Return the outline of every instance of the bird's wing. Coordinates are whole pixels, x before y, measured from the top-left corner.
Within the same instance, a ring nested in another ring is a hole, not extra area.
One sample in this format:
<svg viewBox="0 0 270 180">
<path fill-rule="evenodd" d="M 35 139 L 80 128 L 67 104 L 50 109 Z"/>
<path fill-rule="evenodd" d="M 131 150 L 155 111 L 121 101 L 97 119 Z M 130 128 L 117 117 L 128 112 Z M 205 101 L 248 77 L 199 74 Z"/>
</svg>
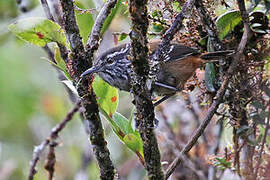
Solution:
<svg viewBox="0 0 270 180">
<path fill-rule="evenodd" d="M 170 46 L 170 48 L 168 52 L 165 56 L 165 62 L 168 61 L 180 60 L 184 58 L 192 55 L 194 56 L 200 54 L 198 50 L 193 48 L 182 45 L 177 43 L 176 45 L 176 43 L 172 43 Z"/>
</svg>

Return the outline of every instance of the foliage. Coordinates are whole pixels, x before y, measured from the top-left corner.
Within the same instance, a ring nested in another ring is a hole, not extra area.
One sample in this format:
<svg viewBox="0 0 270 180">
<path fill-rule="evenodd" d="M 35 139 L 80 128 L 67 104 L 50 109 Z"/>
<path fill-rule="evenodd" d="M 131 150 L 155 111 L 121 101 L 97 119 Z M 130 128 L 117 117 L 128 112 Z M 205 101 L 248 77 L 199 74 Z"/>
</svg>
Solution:
<svg viewBox="0 0 270 180">
<path fill-rule="evenodd" d="M 92 27 L 94 24 L 94 18 L 90 11 L 85 13 L 78 11 L 76 11 L 76 17 L 78 25 L 80 29 L 80 33 L 82 37 L 84 45 L 85 43 L 86 45 L 88 38 L 88 37 L 92 29 Z M 84 4 L 79 1 L 75 1 L 75 5 L 80 8 L 83 9 L 92 8 L 94 8 L 94 4 L 90 1 L 89 2 L 91 3 L 89 7 L 88 5 L 87 8 L 86 7 Z"/>
<path fill-rule="evenodd" d="M 66 45 L 66 37 L 64 33 L 64 32 L 59 25 L 52 21 L 45 18 L 39 18 L 35 17 L 37 18 L 29 18 L 20 20 L 10 25 L 9 28 L 12 32 L 22 39 L 29 42 L 34 44 L 35 45 L 43 47 L 44 46 L 48 43 L 52 42 L 56 42 L 62 44 L 62 45 Z"/>
<path fill-rule="evenodd" d="M 241 19 L 240 11 L 236 10 L 232 11 L 230 11 L 218 17 L 217 22 L 216 21 L 217 28 L 219 32 L 219 37 L 220 39 L 224 39 L 224 38 L 229 32 L 233 30 L 235 26 L 242 22 L 242 17 Z"/>
</svg>

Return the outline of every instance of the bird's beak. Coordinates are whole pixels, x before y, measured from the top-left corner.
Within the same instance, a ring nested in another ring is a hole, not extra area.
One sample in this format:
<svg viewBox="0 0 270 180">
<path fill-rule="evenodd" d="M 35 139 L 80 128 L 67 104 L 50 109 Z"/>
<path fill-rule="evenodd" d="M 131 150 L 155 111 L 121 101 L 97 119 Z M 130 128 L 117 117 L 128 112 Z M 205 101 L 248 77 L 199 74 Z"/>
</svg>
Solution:
<svg viewBox="0 0 270 180">
<path fill-rule="evenodd" d="M 82 78 L 88 75 L 91 75 L 89 76 L 93 75 L 93 74 L 101 71 L 103 66 L 94 66 L 90 68 L 89 69 L 82 73 L 80 77 Z"/>
</svg>

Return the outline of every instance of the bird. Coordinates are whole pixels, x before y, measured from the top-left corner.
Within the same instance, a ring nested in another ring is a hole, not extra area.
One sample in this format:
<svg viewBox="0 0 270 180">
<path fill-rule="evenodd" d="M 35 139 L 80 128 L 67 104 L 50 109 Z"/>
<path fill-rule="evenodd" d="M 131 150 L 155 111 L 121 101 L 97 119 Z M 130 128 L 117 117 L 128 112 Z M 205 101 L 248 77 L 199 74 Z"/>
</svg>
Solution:
<svg viewBox="0 0 270 180">
<path fill-rule="evenodd" d="M 168 51 L 163 55 L 163 59 L 158 60 L 162 62 L 159 70 L 156 75 L 156 79 L 151 87 L 151 92 L 164 97 L 157 102 L 153 105 L 156 106 L 173 95 L 177 92 L 183 90 L 185 84 L 189 78 L 193 76 L 197 68 L 201 68 L 205 63 L 215 61 L 218 59 L 226 57 L 229 55 L 233 54 L 233 50 L 218 51 L 214 52 L 200 53 L 198 49 L 192 48 L 184 45 L 174 41 L 169 44 Z M 111 85 L 121 90 L 131 92 L 131 77 L 130 75 L 132 71 L 131 62 L 128 58 L 129 52 L 130 54 L 131 44 L 129 43 L 125 43 L 107 50 L 99 56 L 98 56 L 94 62 L 94 66 L 88 69 L 81 74 L 81 78 L 92 75 L 96 73 L 105 81 Z M 149 41 L 150 58 L 155 51 L 158 47 L 160 40 Z"/>
</svg>

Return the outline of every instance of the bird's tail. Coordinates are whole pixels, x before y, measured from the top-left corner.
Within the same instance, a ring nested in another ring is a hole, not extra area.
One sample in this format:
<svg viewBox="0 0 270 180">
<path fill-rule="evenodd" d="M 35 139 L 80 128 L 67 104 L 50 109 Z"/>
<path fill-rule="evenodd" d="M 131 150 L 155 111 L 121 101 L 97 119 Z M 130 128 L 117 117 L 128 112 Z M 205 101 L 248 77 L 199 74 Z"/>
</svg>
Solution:
<svg viewBox="0 0 270 180">
<path fill-rule="evenodd" d="M 223 51 L 209 52 L 204 54 L 199 57 L 202 59 L 207 61 L 211 60 L 209 61 L 213 60 L 217 60 L 223 57 L 223 58 L 226 57 L 233 55 L 235 51 L 233 50 L 225 50 L 227 51 Z"/>
</svg>

